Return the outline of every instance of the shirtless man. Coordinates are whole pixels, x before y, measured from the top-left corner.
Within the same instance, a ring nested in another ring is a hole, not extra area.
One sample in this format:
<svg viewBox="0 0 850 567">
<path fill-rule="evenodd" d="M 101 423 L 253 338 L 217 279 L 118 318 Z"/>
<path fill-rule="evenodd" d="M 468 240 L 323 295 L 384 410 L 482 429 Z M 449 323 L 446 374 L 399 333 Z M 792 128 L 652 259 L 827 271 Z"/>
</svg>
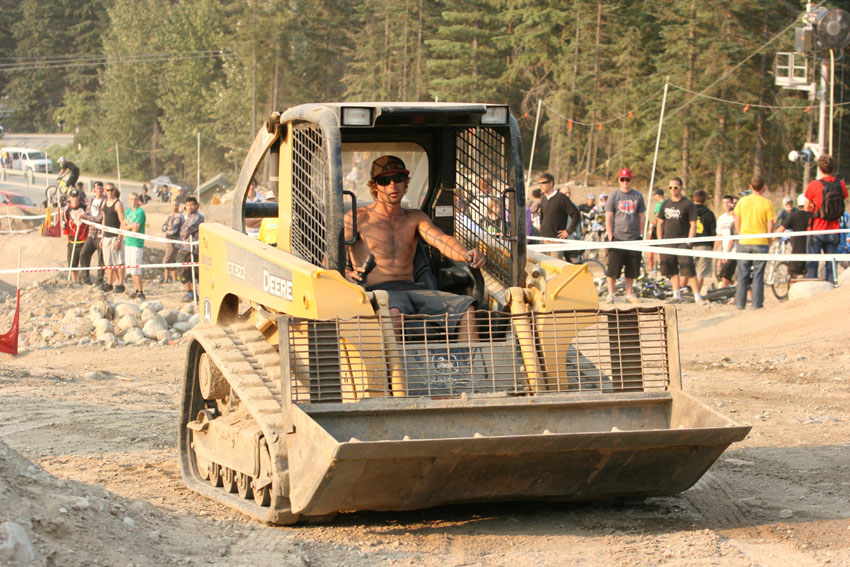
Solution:
<svg viewBox="0 0 850 567">
<path fill-rule="evenodd" d="M 459 315 L 458 336 L 471 342 L 478 339 L 474 318 L 474 300 L 467 296 L 427 289 L 414 281 L 413 266 L 417 235 L 451 260 L 466 262 L 473 268 L 481 268 L 487 260 L 479 249 L 468 250 L 455 239 L 441 231 L 423 211 L 402 208 L 401 202 L 408 188 L 409 172 L 400 158 L 388 155 L 377 158 L 372 164 L 368 184 L 375 203 L 357 209 L 357 241 L 348 248 L 354 269 L 346 269 L 346 278 L 357 283 L 365 284 L 367 291 L 384 290 L 389 292 L 390 308 L 397 337 L 402 335 L 402 314 L 442 315 L 446 313 Z M 346 241 L 352 239 L 352 214 L 349 210 L 345 218 Z M 374 257 L 374 268 L 366 271 L 370 256 Z"/>
</svg>

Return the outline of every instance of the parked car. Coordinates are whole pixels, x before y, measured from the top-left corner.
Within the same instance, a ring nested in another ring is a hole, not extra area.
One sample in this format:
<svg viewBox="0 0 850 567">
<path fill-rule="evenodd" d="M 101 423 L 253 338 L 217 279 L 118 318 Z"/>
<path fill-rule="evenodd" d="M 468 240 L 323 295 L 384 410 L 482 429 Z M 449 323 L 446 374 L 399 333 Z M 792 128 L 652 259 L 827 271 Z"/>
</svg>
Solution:
<svg viewBox="0 0 850 567">
<path fill-rule="evenodd" d="M 0 204 L 14 206 L 26 211 L 37 208 L 35 204 L 30 198 L 25 195 L 14 192 L 6 191 L 0 191 Z"/>
<path fill-rule="evenodd" d="M 12 157 L 12 163 L 11 168 L 27 171 L 42 172 L 52 172 L 54 167 L 53 161 L 47 157 L 44 151 L 29 148 L 15 147 L 5 147 L 0 149 L 0 153 L 4 152 Z"/>
<path fill-rule="evenodd" d="M 163 202 L 167 202 L 174 198 L 182 202 L 188 194 L 189 187 L 185 185 L 172 181 L 170 177 L 164 175 L 150 180 L 150 191 L 153 196 Z"/>
</svg>

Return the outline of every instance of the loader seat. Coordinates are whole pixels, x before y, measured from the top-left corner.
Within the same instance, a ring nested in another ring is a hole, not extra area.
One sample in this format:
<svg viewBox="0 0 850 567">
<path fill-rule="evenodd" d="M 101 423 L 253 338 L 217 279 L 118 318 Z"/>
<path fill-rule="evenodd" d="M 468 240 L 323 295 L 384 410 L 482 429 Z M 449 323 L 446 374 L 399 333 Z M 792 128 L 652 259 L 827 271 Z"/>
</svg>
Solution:
<svg viewBox="0 0 850 567">
<path fill-rule="evenodd" d="M 429 289 L 449 292 L 464 295 L 471 289 L 475 287 L 475 279 L 467 265 L 444 258 L 431 247 L 420 239 L 417 239 L 417 247 L 413 262 L 414 280 L 424 285 Z M 434 263 L 439 263 L 435 269 Z"/>
</svg>

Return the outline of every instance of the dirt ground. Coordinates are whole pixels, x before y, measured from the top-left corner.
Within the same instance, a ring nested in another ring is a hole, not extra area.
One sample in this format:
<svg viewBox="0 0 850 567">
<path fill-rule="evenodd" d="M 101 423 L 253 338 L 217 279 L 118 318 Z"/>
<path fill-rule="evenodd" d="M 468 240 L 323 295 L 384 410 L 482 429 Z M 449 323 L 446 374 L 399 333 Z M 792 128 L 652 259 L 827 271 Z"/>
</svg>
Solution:
<svg viewBox="0 0 850 567">
<path fill-rule="evenodd" d="M 700 567 L 709 565 L 795 567 L 850 564 L 850 354 L 845 319 L 850 310 L 850 285 L 814 298 L 791 303 L 768 302 L 765 310 L 740 312 L 727 305 L 683 305 L 678 307 L 684 388 L 733 420 L 754 426 L 748 437 L 725 453 L 696 486 L 682 494 L 619 506 L 524 503 L 466 505 L 403 513 L 345 513 L 328 525 L 263 526 L 187 490 L 180 477 L 176 446 L 178 408 L 185 344 L 105 349 L 96 345 L 27 349 L 16 357 L 0 356 L 0 564 L 26 564 L 12 558 L 3 522 L 21 524 L 33 543 L 33 565 L 81 566 L 98 565 L 241 565 L 323 566 L 422 565 L 438 567 L 517 565 L 590 565 Z M 14 267 L 18 248 L 28 249 L 27 265 L 62 259 L 45 240 L 30 236 L 0 239 L 1 267 Z M 67 307 L 86 305 L 92 293 L 61 284 L 51 288 L 56 302 Z M 170 307 L 179 306 L 179 287 L 148 283 L 148 297 Z M 0 333 L 9 328 L 13 299 L 0 304 Z M 22 291 L 22 313 L 35 309 Z"/>
</svg>

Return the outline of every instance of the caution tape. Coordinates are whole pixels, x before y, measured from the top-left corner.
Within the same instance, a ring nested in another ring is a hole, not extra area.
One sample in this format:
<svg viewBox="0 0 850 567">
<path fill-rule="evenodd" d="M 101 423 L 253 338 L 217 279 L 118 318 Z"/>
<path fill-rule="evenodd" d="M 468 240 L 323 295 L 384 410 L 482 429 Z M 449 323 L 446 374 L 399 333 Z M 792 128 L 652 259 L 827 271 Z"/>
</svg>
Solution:
<svg viewBox="0 0 850 567">
<path fill-rule="evenodd" d="M 784 254 L 729 252 L 688 248 L 675 248 L 668 245 L 710 243 L 728 240 L 757 239 L 768 238 L 772 239 L 799 236 L 850 233 L 850 229 L 832 229 L 819 231 L 770 233 L 707 237 L 601 242 L 540 237 L 529 237 L 530 240 L 538 240 L 548 242 L 557 242 L 557 244 L 549 244 L 529 245 L 529 250 L 546 253 L 564 251 L 568 252 L 607 249 L 621 249 L 670 255 L 719 259 L 753 261 L 810 261 L 814 262 L 827 261 L 850 261 L 850 254 L 845 253 L 819 254 Z"/>
<path fill-rule="evenodd" d="M 41 229 L 37 226 L 32 228 L 26 229 L 11 229 L 13 230 L 4 229 L 0 230 L 0 234 L 19 234 L 30 233 Z"/>
<path fill-rule="evenodd" d="M 36 220 L 42 223 L 46 215 L 11 215 L 5 214 L 7 215 L 0 215 L 0 218 L 5 219 L 33 220 Z M 56 212 L 51 213 L 51 217 L 56 216 Z"/>
<path fill-rule="evenodd" d="M 90 226 L 106 232 L 113 233 L 149 241 L 169 244 L 188 244 L 188 242 L 181 240 L 177 240 L 130 231 L 104 225 L 83 219 L 82 222 Z"/>
<path fill-rule="evenodd" d="M 130 269 L 143 268 L 141 269 L 166 268 L 196 267 L 200 264 L 197 262 L 176 262 L 174 263 L 145 264 L 106 266 L 78 267 L 49 267 L 27 268 L 18 268 L 0 269 L 0 274 L 38 273 L 51 272 L 67 272 L 97 270 L 124 269 Z"/>
</svg>

